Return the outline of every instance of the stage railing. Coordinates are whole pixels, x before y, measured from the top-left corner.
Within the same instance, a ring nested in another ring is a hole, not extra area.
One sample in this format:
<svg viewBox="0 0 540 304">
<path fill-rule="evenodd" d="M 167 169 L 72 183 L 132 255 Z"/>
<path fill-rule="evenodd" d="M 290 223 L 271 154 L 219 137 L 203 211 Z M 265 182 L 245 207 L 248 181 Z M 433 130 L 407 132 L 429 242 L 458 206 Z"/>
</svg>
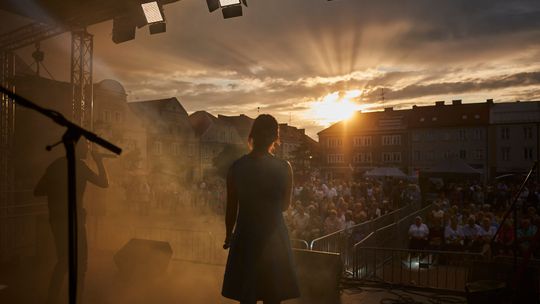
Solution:
<svg viewBox="0 0 540 304">
<path fill-rule="evenodd" d="M 409 286 L 465 292 L 465 284 L 469 281 L 473 264 L 484 259 L 481 254 L 444 251 L 433 251 L 368 247 L 355 247 L 352 271 L 352 277 L 357 280 L 394 284 L 404 286 Z"/>
<path fill-rule="evenodd" d="M 373 231 L 374 233 L 368 237 L 364 238 L 360 241 L 354 244 L 355 247 L 370 246 L 384 247 L 393 248 L 408 248 L 408 230 L 411 224 L 413 224 L 415 216 L 420 216 L 425 219 L 432 208 L 432 205 L 429 205 L 424 208 L 409 214 L 401 218 L 394 223 L 379 228 Z"/>
<path fill-rule="evenodd" d="M 319 251 L 335 253 L 339 253 L 343 261 L 345 270 L 352 266 L 352 251 L 354 244 L 360 242 L 368 237 L 373 237 L 373 232 L 396 223 L 401 219 L 408 216 L 413 210 L 413 205 L 408 205 L 379 217 L 351 227 L 346 229 L 343 229 L 315 239 L 311 241 L 309 249 Z"/>
</svg>

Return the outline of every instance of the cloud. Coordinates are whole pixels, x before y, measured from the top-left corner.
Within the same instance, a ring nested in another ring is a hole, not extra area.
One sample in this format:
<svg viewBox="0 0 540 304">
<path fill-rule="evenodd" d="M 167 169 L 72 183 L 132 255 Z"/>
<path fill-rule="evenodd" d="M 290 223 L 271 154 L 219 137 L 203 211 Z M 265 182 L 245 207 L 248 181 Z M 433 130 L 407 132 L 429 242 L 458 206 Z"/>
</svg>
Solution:
<svg viewBox="0 0 540 304">
<path fill-rule="evenodd" d="M 208 13 L 205 1 L 179 1 L 165 6 L 167 33 L 149 36 L 147 28 L 138 29 L 136 40 L 117 45 L 111 42 L 111 21 L 89 27 L 94 37 L 94 79 L 115 78 L 124 84 L 132 99 L 152 99 L 177 96 L 189 111 L 208 110 L 214 113 L 235 114 L 242 112 L 254 116 L 258 109 L 275 113 L 285 122 L 292 118 L 300 127 L 306 126 L 313 135 L 318 124 L 304 116 L 310 104 L 332 93 L 360 89 L 365 93 L 354 101 L 373 109 L 387 105 L 408 106 L 440 99 L 464 99 L 475 100 L 495 97 L 499 100 L 540 99 L 538 74 L 540 70 L 540 0 L 440 0 L 379 1 L 363 0 L 320 1 L 308 0 L 253 1 L 244 11 L 244 17 L 224 20 L 218 12 Z M 68 64 L 63 66 L 55 63 L 47 66 L 53 75 L 66 75 Z M 49 52 L 43 44 L 47 62 L 56 63 L 55 52 Z M 68 35 L 60 42 L 69 48 Z M 385 92 L 385 104 L 381 100 L 381 87 Z"/>
</svg>

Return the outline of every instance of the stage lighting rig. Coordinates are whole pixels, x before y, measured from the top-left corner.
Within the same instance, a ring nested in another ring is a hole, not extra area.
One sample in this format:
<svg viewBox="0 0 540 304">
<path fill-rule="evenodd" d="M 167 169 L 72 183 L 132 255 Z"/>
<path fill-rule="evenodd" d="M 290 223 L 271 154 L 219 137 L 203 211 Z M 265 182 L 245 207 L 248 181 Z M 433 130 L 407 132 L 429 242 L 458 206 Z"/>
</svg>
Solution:
<svg viewBox="0 0 540 304">
<path fill-rule="evenodd" d="M 113 20 L 113 42 L 118 43 L 126 42 L 135 38 L 136 28 L 140 28 L 148 25 L 150 34 L 156 34 L 166 32 L 166 25 L 163 10 L 163 5 L 158 1 L 145 1 L 141 3 L 132 5 L 126 8 L 126 12 L 120 16 L 115 17 Z"/>
<path fill-rule="evenodd" d="M 212 12 L 216 10 L 221 8 L 223 15 L 224 19 L 227 19 L 242 16 L 242 4 L 247 7 L 247 0 L 206 0 L 208 7 L 209 11 Z"/>
</svg>

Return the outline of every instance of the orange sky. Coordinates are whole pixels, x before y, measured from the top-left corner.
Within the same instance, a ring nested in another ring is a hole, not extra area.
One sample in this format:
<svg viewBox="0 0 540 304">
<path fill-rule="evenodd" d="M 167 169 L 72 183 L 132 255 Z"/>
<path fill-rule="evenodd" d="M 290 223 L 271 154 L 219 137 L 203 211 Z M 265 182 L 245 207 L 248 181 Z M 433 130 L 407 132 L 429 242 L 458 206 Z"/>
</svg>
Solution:
<svg viewBox="0 0 540 304">
<path fill-rule="evenodd" d="M 223 20 L 219 12 L 209 14 L 204 0 L 178 1 L 166 6 L 167 33 L 150 36 L 145 28 L 139 29 L 135 40 L 117 45 L 111 42 L 112 22 L 92 26 L 88 30 L 95 35 L 94 81 L 110 78 L 118 80 L 124 84 L 132 101 L 176 96 L 189 111 L 206 110 L 214 114 L 236 115 L 241 113 L 256 116 L 258 107 L 263 112 L 276 115 L 279 120 L 303 127 L 312 135 L 350 111 L 362 109 L 373 110 L 389 106 L 405 107 L 442 100 L 461 99 L 465 102 L 479 102 L 492 97 L 495 101 L 540 100 L 540 1 L 470 0 L 429 1 L 425 0 L 395 1 L 342 0 L 329 2 L 324 0 L 294 0 L 250 1 L 241 18 Z M 69 36 L 64 35 L 43 43 L 46 54 L 45 64 L 56 79 L 66 80 L 69 69 Z M 29 63 L 31 49 L 21 51 Z M 381 97 L 381 89 L 385 90 L 385 102 Z"/>
</svg>

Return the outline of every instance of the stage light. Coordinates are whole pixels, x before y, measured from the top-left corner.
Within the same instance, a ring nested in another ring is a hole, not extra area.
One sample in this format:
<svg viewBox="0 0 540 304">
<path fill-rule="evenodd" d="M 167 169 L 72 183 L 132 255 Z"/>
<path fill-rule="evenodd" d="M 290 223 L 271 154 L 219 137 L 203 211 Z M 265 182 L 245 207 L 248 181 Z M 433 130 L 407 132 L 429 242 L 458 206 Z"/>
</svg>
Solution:
<svg viewBox="0 0 540 304">
<path fill-rule="evenodd" d="M 149 26 L 149 30 L 150 34 L 157 34 L 161 33 L 166 32 L 166 23 L 164 22 L 157 22 L 159 23 L 150 24 Z"/>
<path fill-rule="evenodd" d="M 231 6 L 224 7 L 222 8 L 223 18 L 226 19 L 237 17 L 239 17 L 243 15 L 242 10 L 242 6 L 240 5 L 229 5 Z"/>
<path fill-rule="evenodd" d="M 234 5 L 239 5 L 241 4 L 240 0 L 219 0 L 221 7 L 224 7 Z"/>
<path fill-rule="evenodd" d="M 114 43 L 122 43 L 134 39 L 135 37 L 136 28 L 141 28 L 148 25 L 150 34 L 156 34 L 166 32 L 166 23 L 163 9 L 163 5 L 172 2 L 170 0 L 146 1 L 148 0 L 138 1 L 138 4 L 131 3 L 126 7 L 121 15 L 114 18 L 113 21 L 113 35 L 112 39 Z"/>
<path fill-rule="evenodd" d="M 212 12 L 220 8 L 222 9 L 223 17 L 226 19 L 242 16 L 242 4 L 247 5 L 247 0 L 206 0 L 208 7 L 209 11 Z"/>
<path fill-rule="evenodd" d="M 130 17 L 122 16 L 121 17 L 117 17 L 113 19 L 113 25 L 112 38 L 113 42 L 117 44 L 131 40 L 135 39 L 135 33 L 136 27 Z"/>
<path fill-rule="evenodd" d="M 164 20 L 159 4 L 155 1 L 151 2 L 141 4 L 144 15 L 148 24 L 150 24 L 159 22 L 163 22 Z"/>
</svg>

